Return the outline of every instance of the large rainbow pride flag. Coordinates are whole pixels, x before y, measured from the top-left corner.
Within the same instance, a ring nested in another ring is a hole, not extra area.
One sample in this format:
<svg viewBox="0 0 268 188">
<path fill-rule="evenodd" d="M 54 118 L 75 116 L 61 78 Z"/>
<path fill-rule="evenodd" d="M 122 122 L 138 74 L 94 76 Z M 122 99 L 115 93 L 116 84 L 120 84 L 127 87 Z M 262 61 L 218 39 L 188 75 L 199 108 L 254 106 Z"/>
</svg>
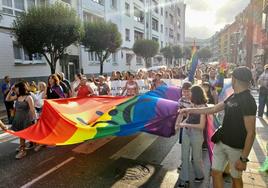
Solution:
<svg viewBox="0 0 268 188">
<path fill-rule="evenodd" d="M 178 107 L 178 100 L 181 96 L 181 90 L 176 87 L 161 86 L 154 90 L 138 96 L 132 97 L 114 97 L 110 96 L 100 97 L 73 98 L 52 100 L 46 100 L 43 107 L 43 111 L 37 123 L 24 130 L 18 132 L 14 132 L 9 130 L 7 132 L 14 135 L 40 144 L 51 145 L 66 145 L 80 143 L 92 139 L 96 139 L 111 136 L 125 136 L 137 133 L 141 131 L 165 137 L 170 137 L 176 134 L 175 125 Z M 211 141 L 211 137 L 220 124 L 216 117 L 212 115 L 207 116 L 206 136 L 208 145 L 210 160 L 212 157 L 213 144 Z M 223 96 L 231 95 L 229 82 L 222 90 Z"/>
<path fill-rule="evenodd" d="M 19 137 L 38 143 L 48 145 L 64 145 L 80 143 L 86 140 L 101 138 L 109 136 L 126 136 L 141 131 L 166 137 L 169 137 L 175 134 L 175 122 L 177 114 L 178 102 L 177 102 L 181 95 L 180 89 L 173 87 L 167 87 L 163 86 L 142 95 L 129 98 L 130 97 L 96 97 L 76 98 L 52 100 L 46 100 L 43 107 L 43 111 L 37 123 L 28 128 L 18 132 L 7 131 L 10 133 Z"/>
</svg>

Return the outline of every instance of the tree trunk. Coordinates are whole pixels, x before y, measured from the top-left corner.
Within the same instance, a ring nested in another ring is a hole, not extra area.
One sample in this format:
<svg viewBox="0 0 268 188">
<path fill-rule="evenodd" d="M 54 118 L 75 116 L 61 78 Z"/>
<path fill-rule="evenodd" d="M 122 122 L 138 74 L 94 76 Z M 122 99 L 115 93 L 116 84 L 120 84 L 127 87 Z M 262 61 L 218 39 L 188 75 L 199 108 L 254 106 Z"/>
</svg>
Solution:
<svg viewBox="0 0 268 188">
<path fill-rule="evenodd" d="M 58 61 L 52 58 L 51 61 L 50 65 L 51 73 L 51 74 L 55 74 L 56 68 L 56 61 Z"/>
<path fill-rule="evenodd" d="M 56 70 L 55 66 L 51 65 L 50 64 L 51 74 L 55 74 L 55 68 Z"/>
</svg>

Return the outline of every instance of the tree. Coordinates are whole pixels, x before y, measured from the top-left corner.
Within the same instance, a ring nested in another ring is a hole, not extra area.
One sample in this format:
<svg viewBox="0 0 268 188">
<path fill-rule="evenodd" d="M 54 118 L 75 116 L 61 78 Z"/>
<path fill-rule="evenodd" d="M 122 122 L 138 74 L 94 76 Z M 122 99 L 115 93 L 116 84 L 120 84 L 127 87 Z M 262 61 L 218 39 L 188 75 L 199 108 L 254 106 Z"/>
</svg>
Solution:
<svg viewBox="0 0 268 188">
<path fill-rule="evenodd" d="M 171 61 L 172 63 L 173 58 L 173 54 L 174 56 L 173 51 L 173 50 L 171 46 L 167 46 L 163 48 L 160 50 L 160 51 L 166 59 L 166 63 L 168 66 Z"/>
<path fill-rule="evenodd" d="M 41 6 L 32 8 L 27 12 L 16 18 L 13 25 L 14 31 L 18 41 L 21 45 L 25 47 L 30 54 L 38 53 L 43 55 L 50 66 L 51 72 L 52 74 L 55 73 L 57 61 L 62 58 L 65 52 L 67 47 L 79 40 L 81 32 L 81 26 L 79 18 L 77 16 L 75 11 L 59 3 L 48 6 Z"/>
<path fill-rule="evenodd" d="M 82 39 L 82 43 L 89 51 L 94 52 L 96 53 L 99 59 L 100 63 L 100 73 L 102 76 L 103 72 L 103 64 L 107 58 L 112 54 L 110 53 L 115 53 L 122 43 L 121 34 L 120 34 L 116 25 L 110 22 L 100 21 L 96 22 L 85 22 L 84 24 L 84 28 L 85 30 L 84 35 Z"/>
<path fill-rule="evenodd" d="M 191 48 L 189 47 L 183 47 L 183 58 L 187 59 L 191 59 Z"/>
<path fill-rule="evenodd" d="M 151 62 L 150 64 L 149 59 L 153 57 L 157 54 L 159 47 L 159 43 L 153 40 L 136 40 L 133 46 L 133 50 L 136 55 L 143 57 L 146 63 L 146 68 L 151 67 Z"/>
<path fill-rule="evenodd" d="M 180 60 L 178 59 L 182 58 L 182 50 L 180 46 L 178 45 L 172 47 L 173 56 L 175 60 Z"/>
<path fill-rule="evenodd" d="M 208 61 L 208 59 L 212 57 L 212 54 L 209 48 L 207 47 L 205 47 L 201 49 L 198 51 L 198 56 L 200 60 L 204 61 Z"/>
</svg>

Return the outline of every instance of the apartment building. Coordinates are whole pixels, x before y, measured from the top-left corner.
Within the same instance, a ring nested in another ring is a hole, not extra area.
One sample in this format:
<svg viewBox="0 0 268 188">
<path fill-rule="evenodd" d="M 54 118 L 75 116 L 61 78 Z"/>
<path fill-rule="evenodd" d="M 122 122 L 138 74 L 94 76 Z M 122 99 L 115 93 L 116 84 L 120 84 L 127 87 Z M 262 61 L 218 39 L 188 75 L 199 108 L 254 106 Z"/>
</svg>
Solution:
<svg viewBox="0 0 268 188">
<path fill-rule="evenodd" d="M 104 64 L 104 72 L 109 73 L 116 70 L 123 71 L 134 71 L 145 66 L 141 57 L 137 57 L 131 49 L 136 39 L 152 39 L 159 42 L 160 48 L 170 45 L 183 45 L 185 36 L 185 12 L 186 6 L 182 0 L 23 0 L 19 1 L 13 0 L 0 0 L 0 72 L 1 78 L 5 75 L 9 75 L 14 78 L 21 78 L 35 80 L 39 80 L 46 79 L 50 73 L 50 69 L 44 58 L 37 54 L 30 54 L 16 42 L 16 39 L 11 30 L 13 20 L 22 12 L 26 11 L 33 6 L 45 5 L 59 1 L 75 9 L 82 21 L 92 21 L 101 20 L 110 21 L 116 24 L 122 36 L 122 46 L 116 53 L 112 54 Z M 72 80 L 75 72 L 82 72 L 85 74 L 94 74 L 99 72 L 99 62 L 95 53 L 86 51 L 82 46 L 77 46 L 73 45 L 67 48 L 67 55 L 57 63 L 57 70 L 65 73 L 68 78 Z M 165 62 L 159 58 L 153 58 L 153 65 L 160 65 Z"/>
</svg>

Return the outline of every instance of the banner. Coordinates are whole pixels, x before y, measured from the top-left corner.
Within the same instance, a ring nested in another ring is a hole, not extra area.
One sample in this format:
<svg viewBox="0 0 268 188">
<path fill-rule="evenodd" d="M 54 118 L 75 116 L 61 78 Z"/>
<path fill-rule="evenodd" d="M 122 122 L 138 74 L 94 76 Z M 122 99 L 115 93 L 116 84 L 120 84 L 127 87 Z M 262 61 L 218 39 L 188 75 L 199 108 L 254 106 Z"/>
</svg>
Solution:
<svg viewBox="0 0 268 188">
<path fill-rule="evenodd" d="M 123 90 L 125 86 L 127 81 L 125 80 L 121 80 L 117 81 L 109 81 L 108 84 L 111 90 L 111 94 L 114 96 L 119 96 L 121 95 Z M 139 94 L 143 94 L 149 91 L 150 91 L 151 83 L 152 81 L 147 79 L 145 80 L 136 80 L 137 83 L 139 87 Z M 180 87 L 182 83 L 182 80 L 176 79 L 162 79 L 166 84 L 167 86 L 171 86 Z M 123 95 L 125 95 L 124 93 Z"/>
</svg>

